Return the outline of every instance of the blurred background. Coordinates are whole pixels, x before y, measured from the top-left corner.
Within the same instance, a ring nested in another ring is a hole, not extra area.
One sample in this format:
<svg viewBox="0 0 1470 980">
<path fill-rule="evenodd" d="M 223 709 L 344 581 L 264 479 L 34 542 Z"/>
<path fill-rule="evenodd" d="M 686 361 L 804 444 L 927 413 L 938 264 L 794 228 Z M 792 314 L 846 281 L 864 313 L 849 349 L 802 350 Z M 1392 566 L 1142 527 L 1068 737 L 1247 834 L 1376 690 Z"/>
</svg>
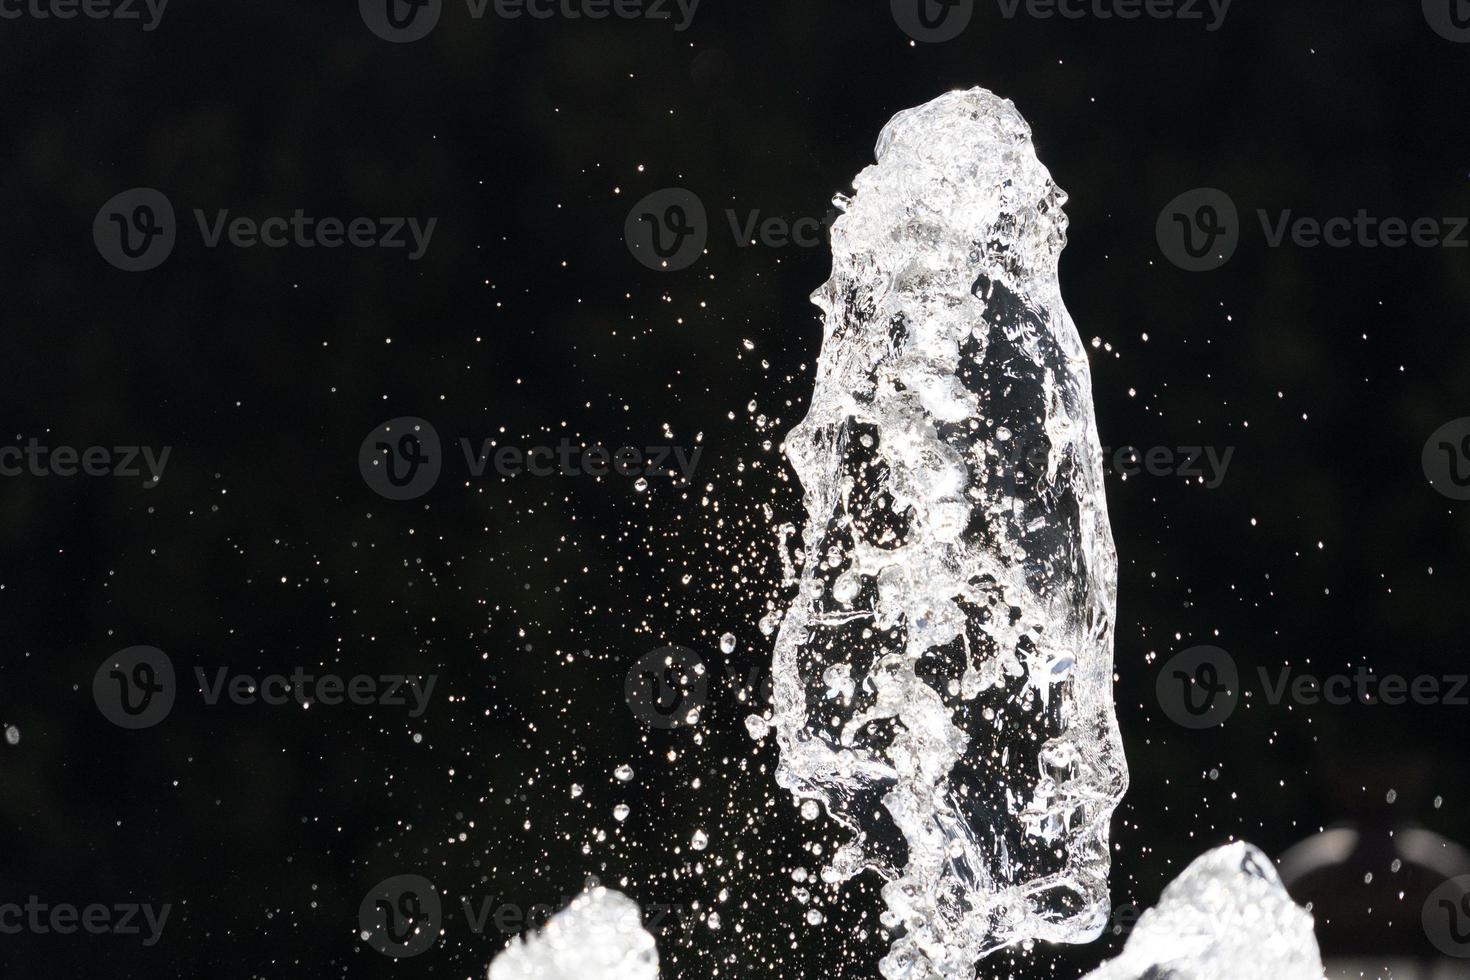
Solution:
<svg viewBox="0 0 1470 980">
<path fill-rule="evenodd" d="M 808 881 L 843 834 L 802 817 L 743 724 L 768 674 L 771 641 L 758 624 L 779 599 L 778 527 L 802 514 L 778 441 L 803 414 L 822 335 L 809 295 L 829 273 L 824 236 L 742 242 L 730 223 L 820 221 L 865 164 L 888 117 L 954 87 L 984 86 L 1016 101 L 1069 205 L 1062 291 L 1090 352 L 1102 445 L 1173 451 L 1173 464 L 1109 467 L 1109 507 L 1120 559 L 1115 691 L 1133 785 L 1114 818 L 1113 893 L 1120 925 L 1095 944 L 987 959 L 979 977 L 1076 977 L 1119 949 L 1135 911 L 1208 847 L 1246 838 L 1278 861 L 1296 900 L 1312 903 L 1323 953 L 1349 976 L 1464 977 L 1470 939 L 1434 942 L 1422 914 L 1436 888 L 1470 871 L 1466 704 L 1272 703 L 1261 674 L 1464 676 L 1470 524 L 1455 481 L 1433 480 L 1425 456 L 1470 467 L 1455 421 L 1470 414 L 1470 232 L 1436 247 L 1308 247 L 1267 234 L 1283 216 L 1436 218 L 1447 232 L 1470 211 L 1470 55 L 1451 4 L 1238 3 L 1196 18 L 1049 17 L 990 1 L 950 10 L 834 0 L 767 6 L 709 0 L 666 19 L 480 16 L 458 0 L 434 9 L 276 3 L 136 6 L 137 19 L 41 16 L 34 0 L 0 3 L 0 280 L 7 296 L 0 378 L 4 446 L 171 448 L 163 478 L 18 473 L 0 478 L 0 728 L 0 902 L 171 906 L 159 935 L 0 934 L 2 972 L 140 977 L 479 977 L 510 936 L 575 895 L 591 875 L 653 907 L 665 978 L 872 977 L 887 944 L 871 877 L 833 889 Z M 434 675 L 429 708 L 206 703 L 194 677 L 243 674 Z M 459 446 L 556 446 L 563 437 L 581 445 L 702 448 L 691 479 L 474 474 Z M 436 220 L 426 248 L 209 246 L 195 218 L 292 216 Z M 443 936 L 414 958 L 390 959 L 359 937 L 359 905 L 384 878 L 426 877 L 442 897 Z M 168 717 L 140 731 L 113 725 L 94 701 L 93 675 L 135 644 L 166 651 L 179 680 Z M 1156 687 L 1169 658 L 1203 644 L 1227 650 L 1241 677 L 1239 702 L 1224 724 L 1193 730 L 1169 717 Z M 670 187 L 688 190 L 706 209 L 707 248 L 683 269 L 649 269 L 624 240 L 634 203 Z M 391 419 L 427 420 L 443 445 L 443 473 L 417 497 L 387 500 L 359 468 L 360 447 Z M 1238 247 L 1206 272 L 1179 268 L 1158 231 L 1171 202 L 1199 187 L 1221 190 L 1238 209 Z M 663 728 L 629 705 L 630 677 L 669 644 L 691 650 L 708 669 L 699 725 Z M 176 212 L 173 251 L 126 272 L 107 258 L 108 201 L 135 188 L 155 188 Z M 1209 446 L 1229 466 L 1202 479 L 1180 464 Z"/>
</svg>

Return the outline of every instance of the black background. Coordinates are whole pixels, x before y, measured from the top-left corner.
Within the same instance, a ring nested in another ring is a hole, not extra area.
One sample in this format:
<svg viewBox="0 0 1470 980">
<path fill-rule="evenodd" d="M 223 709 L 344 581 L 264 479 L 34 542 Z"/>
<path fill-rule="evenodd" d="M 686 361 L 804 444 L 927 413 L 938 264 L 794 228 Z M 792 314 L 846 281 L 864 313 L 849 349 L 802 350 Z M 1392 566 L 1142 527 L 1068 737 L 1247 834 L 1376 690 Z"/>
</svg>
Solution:
<svg viewBox="0 0 1470 980">
<path fill-rule="evenodd" d="M 0 936 L 5 975 L 291 977 L 480 976 L 505 936 L 466 930 L 458 901 L 560 906 L 592 874 L 650 905 L 682 906 L 659 930 L 665 977 L 873 977 L 883 949 L 873 881 L 819 894 L 828 922 L 807 926 L 789 872 L 820 867 L 803 843 L 841 840 L 826 822 L 805 823 L 773 781 L 774 749 L 751 742 L 731 683 L 768 663 L 771 642 L 755 627 L 780 577 L 774 525 L 801 512 L 774 441 L 803 414 L 821 330 L 807 297 L 828 275 L 827 248 L 735 248 L 722 212 L 818 218 L 865 164 L 888 117 L 954 87 L 982 85 L 1016 101 L 1070 205 L 1062 291 L 1089 349 L 1104 445 L 1235 447 L 1220 487 L 1149 475 L 1107 481 L 1121 568 L 1116 693 L 1133 785 L 1114 821 L 1114 901 L 1147 905 L 1193 856 L 1236 837 L 1276 855 L 1329 824 L 1420 825 L 1467 842 L 1466 707 L 1274 706 L 1254 690 L 1223 729 L 1189 733 L 1160 712 L 1153 683 L 1169 654 L 1205 642 L 1229 649 L 1243 670 L 1449 674 L 1465 671 L 1466 510 L 1429 486 L 1419 456 L 1431 431 L 1470 411 L 1469 250 L 1268 247 L 1255 215 L 1468 215 L 1470 50 L 1431 31 L 1419 3 L 1237 2 L 1217 32 L 1200 21 L 1007 18 L 986 2 L 958 40 L 914 46 L 882 2 L 702 3 L 687 32 L 668 22 L 473 19 L 454 1 L 428 39 L 394 46 L 371 34 L 352 3 L 172 3 L 155 31 L 116 21 L 0 20 L 0 278 L 6 294 L 0 396 L 6 441 L 173 447 L 161 486 L 120 478 L 7 477 L 0 481 L 0 723 L 17 726 L 20 744 L 0 746 L 0 900 L 173 904 L 157 946 L 118 936 Z M 384 501 L 359 476 L 357 450 L 372 427 L 399 415 L 429 418 L 449 447 L 461 436 L 529 447 L 567 438 L 613 446 L 703 443 L 694 483 L 469 475 L 452 450 L 436 489 L 413 502 Z M 192 209 L 265 217 L 299 208 L 317 216 L 436 216 L 439 224 L 421 262 L 394 251 L 204 248 Z M 431 710 L 203 705 L 191 670 L 226 665 L 239 672 L 435 673 Z M 1315 896 L 1325 954 L 1372 936 L 1374 952 L 1427 952 L 1418 917 L 1424 890 L 1380 866 Z M 425 874 L 447 898 L 449 930 L 432 951 L 395 965 L 357 940 L 357 906 L 374 882 L 399 873 Z M 163 725 L 138 733 L 114 728 L 92 703 L 91 676 L 108 655 L 136 643 L 167 650 L 182 678 L 179 702 Z M 650 731 L 623 703 L 628 667 L 668 642 L 698 650 L 712 668 L 710 703 L 698 730 Z M 180 213 L 180 244 L 162 268 L 129 275 L 101 260 L 90 230 L 103 201 L 136 185 L 161 189 Z M 686 271 L 657 273 L 635 262 L 621 237 L 633 201 L 672 185 L 695 190 L 712 214 L 708 254 Z M 1188 274 L 1167 262 L 1154 236 L 1161 207 L 1200 185 L 1226 190 L 1245 221 L 1239 251 L 1221 270 Z M 1116 936 L 1079 950 L 1039 950 L 1015 964 L 1016 975 L 1074 977 L 1117 948 Z"/>
</svg>

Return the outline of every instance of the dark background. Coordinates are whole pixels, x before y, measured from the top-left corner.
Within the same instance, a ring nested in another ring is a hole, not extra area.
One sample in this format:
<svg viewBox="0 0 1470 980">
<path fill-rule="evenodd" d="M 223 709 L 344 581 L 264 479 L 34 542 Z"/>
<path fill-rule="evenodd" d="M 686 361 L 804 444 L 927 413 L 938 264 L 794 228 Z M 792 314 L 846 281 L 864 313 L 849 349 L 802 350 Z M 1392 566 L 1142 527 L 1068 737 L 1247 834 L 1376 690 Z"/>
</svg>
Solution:
<svg viewBox="0 0 1470 980">
<path fill-rule="evenodd" d="M 0 901 L 172 903 L 159 944 L 118 936 L 0 936 L 4 975 L 147 977 L 479 977 L 506 937 L 467 931 L 458 901 L 560 906 L 592 874 L 649 905 L 681 906 L 658 930 L 665 977 L 874 977 L 883 950 L 874 882 L 812 890 L 828 921 L 807 926 L 790 871 L 820 868 L 807 843 L 841 841 L 826 819 L 808 825 L 773 780 L 774 747 L 751 742 L 734 690 L 768 663 L 771 642 L 756 629 L 779 580 L 775 525 L 801 512 L 774 441 L 803 415 L 821 330 L 807 297 L 828 275 L 827 248 L 734 248 L 722 211 L 817 218 L 864 164 L 887 118 L 956 86 L 983 85 L 1016 101 L 1070 205 L 1062 292 L 1090 349 L 1104 445 L 1236 447 L 1225 481 L 1211 490 L 1177 477 L 1108 477 L 1109 505 L 1121 563 L 1116 692 L 1133 785 L 1114 819 L 1114 901 L 1147 906 L 1192 857 L 1239 837 L 1277 856 L 1324 827 L 1352 820 L 1381 851 L 1393 828 L 1416 824 L 1467 843 L 1466 707 L 1272 706 L 1256 690 L 1222 729 L 1190 733 L 1165 718 L 1153 693 L 1160 664 L 1176 651 L 1211 642 L 1255 668 L 1441 675 L 1466 670 L 1466 509 L 1430 488 L 1419 453 L 1437 427 L 1470 411 L 1467 250 L 1268 247 L 1253 214 L 1447 216 L 1468 214 L 1470 48 L 1432 32 L 1418 3 L 1237 2 L 1217 32 L 1198 21 L 1005 18 L 988 2 L 956 41 L 912 46 L 882 2 L 702 3 L 688 32 L 666 22 L 473 19 L 453 0 L 428 39 L 394 46 L 369 33 L 353 3 L 172 3 L 155 31 L 115 21 L 0 20 L 0 279 L 6 295 L 0 401 L 6 441 L 174 447 L 161 487 L 121 478 L 9 477 L 0 482 L 0 721 L 21 735 L 0 749 Z M 453 454 L 436 489 L 415 502 L 384 501 L 359 476 L 356 453 L 372 427 L 398 415 L 429 418 L 442 436 L 530 446 L 566 437 L 607 446 L 703 443 L 694 483 L 468 475 Z M 1435 878 L 1370 856 L 1314 895 L 1324 953 L 1429 953 L 1418 911 Z M 431 710 L 205 706 L 188 682 L 196 665 L 244 672 L 435 673 Z M 423 260 L 377 250 L 205 249 L 189 214 L 194 207 L 249 215 L 438 216 Z M 357 939 L 357 905 L 377 880 L 425 874 L 446 897 L 447 933 L 429 953 L 394 964 Z M 710 703 L 697 730 L 653 731 L 626 708 L 623 680 L 639 657 L 670 642 L 697 650 L 711 667 Z M 139 643 L 167 650 L 185 683 L 171 717 L 145 732 L 112 727 L 92 703 L 92 673 L 115 651 Z M 713 216 L 708 254 L 690 270 L 659 274 L 635 262 L 621 237 L 633 201 L 671 185 L 696 191 Z M 127 274 L 101 260 L 90 230 L 103 201 L 132 186 L 158 187 L 180 212 L 180 244 L 158 270 Z M 1229 192 L 1246 220 L 1239 252 L 1219 271 L 1191 274 L 1168 263 L 1154 236 L 1160 208 L 1199 185 Z M 979 976 L 1077 976 L 1120 945 L 1114 936 L 1089 947 L 984 962 Z"/>
</svg>

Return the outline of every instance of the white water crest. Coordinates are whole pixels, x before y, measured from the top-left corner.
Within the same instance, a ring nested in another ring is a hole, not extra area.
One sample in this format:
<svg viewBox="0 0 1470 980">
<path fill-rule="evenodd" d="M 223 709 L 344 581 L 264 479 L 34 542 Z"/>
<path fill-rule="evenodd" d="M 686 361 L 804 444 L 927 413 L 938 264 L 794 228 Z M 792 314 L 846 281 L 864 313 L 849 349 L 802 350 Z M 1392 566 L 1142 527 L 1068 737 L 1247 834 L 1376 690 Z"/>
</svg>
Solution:
<svg viewBox="0 0 1470 980">
<path fill-rule="evenodd" d="M 796 594 L 775 643 L 773 722 L 781 754 L 777 780 L 802 800 L 819 800 L 853 835 L 823 874 L 830 883 L 870 869 L 885 877 L 883 922 L 896 936 L 880 970 L 890 980 L 970 980 L 979 957 L 1028 938 L 1077 943 L 1099 936 L 1108 916 L 1109 820 L 1127 785 L 1127 771 L 1111 699 L 1117 561 L 1107 516 L 1087 354 L 1060 295 L 1056 264 L 1066 239 L 1065 196 L 1036 157 L 1029 127 L 1011 102 L 979 88 L 946 94 L 891 120 L 832 229 L 833 274 L 812 299 L 824 311 L 824 336 L 809 413 L 787 436 L 785 450 L 802 484 L 807 515 Z"/>
<path fill-rule="evenodd" d="M 1157 907 L 1143 914 L 1126 942 L 1123 953 L 1082 980 L 1308 980 L 1323 980 L 1324 971 L 1310 913 L 1293 903 L 1268 858 L 1253 846 L 1242 842 L 1212 850 L 1199 858 L 1165 889 Z"/>
<path fill-rule="evenodd" d="M 527 939 L 514 939 L 489 967 L 489 980 L 658 980 L 659 964 L 655 938 L 642 927 L 640 909 L 635 901 L 616 891 L 598 887 L 584 892 L 565 909 L 550 918 L 541 932 Z"/>
</svg>

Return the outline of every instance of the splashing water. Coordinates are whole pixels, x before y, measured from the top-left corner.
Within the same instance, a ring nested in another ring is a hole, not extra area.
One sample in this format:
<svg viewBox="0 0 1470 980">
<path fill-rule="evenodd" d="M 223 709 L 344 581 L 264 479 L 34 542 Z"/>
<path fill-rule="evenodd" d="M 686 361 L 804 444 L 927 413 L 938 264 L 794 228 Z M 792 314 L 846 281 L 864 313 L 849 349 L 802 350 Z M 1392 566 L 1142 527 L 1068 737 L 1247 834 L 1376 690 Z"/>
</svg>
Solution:
<svg viewBox="0 0 1470 980">
<path fill-rule="evenodd" d="M 491 963 L 488 980 L 657 980 L 660 965 L 654 937 L 642 928 L 640 908 L 633 900 L 618 892 L 600 887 L 588 890 L 563 910 L 550 918 L 540 933 L 526 940 L 515 940 Z"/>
<path fill-rule="evenodd" d="M 1310 914 L 1292 901 L 1268 858 L 1253 846 L 1242 842 L 1212 850 L 1194 861 L 1163 893 L 1159 905 L 1140 917 L 1121 954 L 1082 980 L 1146 980 L 1161 977 L 1183 980 L 1323 980 L 1324 972 Z"/>
<path fill-rule="evenodd" d="M 878 140 L 876 165 L 864 169 L 832 230 L 833 275 L 812 299 L 825 312 L 823 342 L 809 415 L 787 436 L 786 451 L 803 486 L 807 516 L 798 589 L 775 643 L 773 720 L 781 753 L 778 781 L 802 800 L 819 800 L 854 834 L 823 874 L 830 883 L 871 868 L 886 878 L 884 924 L 898 935 L 880 967 L 888 980 L 969 980 L 980 956 L 1030 938 L 1079 943 L 1099 935 L 1107 918 L 1109 818 L 1128 780 L 1110 694 L 1117 562 L 1107 518 L 1086 351 L 1060 297 L 1056 262 L 1065 242 L 1064 196 L 1035 156 L 1028 126 L 1011 103 L 979 88 L 953 92 L 894 117 Z"/>
</svg>

